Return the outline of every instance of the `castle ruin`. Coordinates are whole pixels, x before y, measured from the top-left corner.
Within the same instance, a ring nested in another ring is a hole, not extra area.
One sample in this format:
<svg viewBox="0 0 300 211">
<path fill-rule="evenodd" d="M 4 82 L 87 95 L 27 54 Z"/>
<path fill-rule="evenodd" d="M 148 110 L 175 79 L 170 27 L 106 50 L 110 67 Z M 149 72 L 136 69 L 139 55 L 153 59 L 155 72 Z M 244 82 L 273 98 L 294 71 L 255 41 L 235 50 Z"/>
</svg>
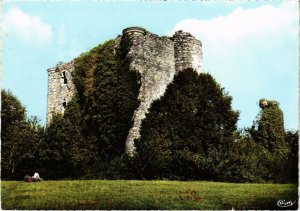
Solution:
<svg viewBox="0 0 300 211">
<path fill-rule="evenodd" d="M 47 125 L 49 125 L 52 119 L 52 115 L 55 113 L 63 114 L 66 106 L 68 103 L 72 98 L 75 91 L 75 87 L 72 81 L 72 77 L 71 73 L 73 72 L 74 68 L 74 60 L 73 60 L 68 63 L 63 64 L 59 64 L 55 67 L 51 68 L 48 69 L 48 78 L 47 111 Z"/>
<path fill-rule="evenodd" d="M 139 94 L 138 97 L 140 104 L 133 116 L 133 125 L 128 134 L 126 142 L 126 153 L 133 154 L 135 150 L 134 140 L 140 138 L 140 129 L 142 122 L 146 115 L 153 101 L 158 99 L 164 94 L 167 87 L 173 80 L 174 76 L 179 72 L 189 68 L 193 68 L 200 74 L 202 67 L 202 43 L 189 33 L 181 31 L 177 31 L 172 37 L 158 36 L 140 27 L 130 27 L 123 30 L 123 35 L 115 39 L 116 47 L 120 44 L 121 40 L 125 38 L 130 40 L 129 50 L 126 56 L 130 63 L 129 67 L 130 71 L 135 71 L 139 73 L 141 77 Z M 63 114 L 66 106 L 74 94 L 75 90 L 71 74 L 74 69 L 74 61 L 58 65 L 54 68 L 48 69 L 48 95 L 47 118 L 47 126 L 51 121 L 53 113 L 59 113 Z"/>
</svg>

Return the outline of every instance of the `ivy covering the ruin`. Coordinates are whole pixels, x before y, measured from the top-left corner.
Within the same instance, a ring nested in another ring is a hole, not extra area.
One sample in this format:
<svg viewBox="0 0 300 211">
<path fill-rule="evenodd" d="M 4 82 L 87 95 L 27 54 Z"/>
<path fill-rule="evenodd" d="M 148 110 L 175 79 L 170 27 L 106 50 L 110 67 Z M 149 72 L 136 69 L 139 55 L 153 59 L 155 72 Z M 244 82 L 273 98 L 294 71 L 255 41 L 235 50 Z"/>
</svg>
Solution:
<svg viewBox="0 0 300 211">
<path fill-rule="evenodd" d="M 71 172 L 78 167 L 80 163 L 88 163 L 93 160 L 92 164 L 81 166 L 81 172 L 91 172 L 91 168 L 96 176 L 100 172 L 103 177 L 107 176 L 107 170 L 111 166 L 111 162 L 116 162 L 124 152 L 125 147 L 125 143 L 129 130 L 132 126 L 132 118 L 134 110 L 138 107 L 139 103 L 137 97 L 139 92 L 138 77 L 137 73 L 129 71 L 129 63 L 125 58 L 128 45 L 125 40 L 119 44 L 114 40 L 110 40 L 75 59 L 75 69 L 72 74 L 76 92 L 71 102 L 67 105 L 64 117 L 54 117 L 53 123 L 48 127 L 48 139 L 52 139 L 55 142 L 65 142 L 65 146 L 69 145 L 79 149 L 83 153 L 73 153 L 69 154 L 69 159 L 61 157 L 61 160 L 69 160 L 70 164 L 68 168 Z M 90 157 L 84 162 L 76 162 L 82 156 Z M 91 157 L 85 154 L 89 149 Z M 66 175 L 62 171 L 61 176 Z M 94 159 L 90 158 L 94 155 Z M 70 150 L 75 152 L 77 150 Z M 57 154 L 63 154 L 62 152 Z"/>
<path fill-rule="evenodd" d="M 70 62 L 48 70 L 50 85 L 50 104 L 48 112 L 49 124 L 44 132 L 40 130 L 35 122 L 22 121 L 15 125 L 8 116 L 12 113 L 24 120 L 25 110 L 16 99 L 4 92 L 3 115 L 4 124 L 2 134 L 3 162 L 2 169 L 4 177 L 13 178 L 23 173 L 29 165 L 24 165 L 23 161 L 13 165 L 9 163 L 27 160 L 46 179 L 80 178 L 91 179 L 157 179 L 192 180 L 208 180 L 238 182 L 261 182 L 272 181 L 276 182 L 297 181 L 297 173 L 291 173 L 298 163 L 298 136 L 296 132 L 285 133 L 283 125 L 283 115 L 277 102 L 264 100 L 260 103 L 263 107 L 254 126 L 241 132 L 237 130 L 239 112 L 232 109 L 232 98 L 210 74 L 201 73 L 201 43 L 188 33 L 178 31 L 172 38 L 155 36 L 138 28 L 128 28 L 122 36 L 104 43 L 81 55 Z M 12 160 L 10 153 L 15 147 L 19 147 Z M 23 147 L 23 140 L 27 141 L 34 147 Z M 23 158 L 19 152 L 30 152 L 28 157 Z M 15 105 L 16 110 L 10 104 Z M 50 111 L 63 114 L 55 114 Z"/>
</svg>

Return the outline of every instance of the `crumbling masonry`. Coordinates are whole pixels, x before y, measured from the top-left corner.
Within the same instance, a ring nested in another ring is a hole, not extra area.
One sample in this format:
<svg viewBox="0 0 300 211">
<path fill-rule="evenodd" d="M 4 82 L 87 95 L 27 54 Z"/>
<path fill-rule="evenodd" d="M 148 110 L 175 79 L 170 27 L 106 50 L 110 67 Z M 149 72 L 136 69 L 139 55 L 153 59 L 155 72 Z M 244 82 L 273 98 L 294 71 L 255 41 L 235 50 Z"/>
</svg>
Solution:
<svg viewBox="0 0 300 211">
<path fill-rule="evenodd" d="M 144 118 L 153 101 L 161 97 L 165 92 L 167 85 L 172 82 L 175 75 L 179 72 L 189 68 L 193 68 L 200 74 L 202 66 L 202 46 L 200 41 L 187 32 L 178 31 L 171 37 L 160 37 L 145 30 L 139 27 L 131 27 L 123 30 L 123 35 L 116 39 L 116 43 L 120 43 L 120 39 L 126 38 L 130 40 L 131 45 L 127 54 L 127 58 L 130 62 L 129 70 L 138 72 L 141 77 L 141 84 L 138 97 L 140 104 L 133 116 L 133 125 L 128 134 L 126 142 L 126 153 L 133 154 L 135 150 L 134 144 L 134 140 L 140 138 L 140 129 L 142 121 Z M 75 90 L 72 82 L 71 73 L 74 69 L 74 61 L 68 63 L 59 65 L 57 67 L 48 69 L 48 98 L 47 125 L 51 122 L 53 113 L 63 113 L 65 107 L 71 99 Z"/>
</svg>

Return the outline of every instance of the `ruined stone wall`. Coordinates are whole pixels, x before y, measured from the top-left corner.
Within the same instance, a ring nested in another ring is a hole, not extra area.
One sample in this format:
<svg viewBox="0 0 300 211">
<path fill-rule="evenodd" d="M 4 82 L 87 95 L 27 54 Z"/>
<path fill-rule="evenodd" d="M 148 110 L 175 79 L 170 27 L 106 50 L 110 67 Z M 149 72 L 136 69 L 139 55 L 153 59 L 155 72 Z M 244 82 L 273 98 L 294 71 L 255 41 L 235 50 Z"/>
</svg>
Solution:
<svg viewBox="0 0 300 211">
<path fill-rule="evenodd" d="M 123 30 L 123 37 L 128 39 L 132 42 L 127 57 L 130 62 L 130 70 L 138 72 L 141 77 L 140 85 L 141 85 L 138 98 L 140 101 L 140 105 L 134 113 L 133 120 L 133 126 L 129 132 L 126 142 L 126 153 L 131 154 L 135 151 L 134 140 L 139 138 L 142 121 L 145 117 L 153 101 L 159 99 L 165 92 L 168 85 L 172 82 L 175 75 L 179 72 L 189 68 L 193 68 L 199 73 L 201 72 L 202 52 L 201 42 L 188 33 L 180 31 L 176 32 L 173 37 L 160 37 L 141 28 L 134 27 Z"/>
<path fill-rule="evenodd" d="M 179 72 L 184 70 L 188 68 L 192 68 L 196 70 L 199 74 L 201 72 L 202 66 L 202 46 L 201 42 L 194 37 L 189 33 L 181 31 L 176 31 L 172 39 L 174 43 L 175 61 L 175 66 L 176 72 Z"/>
<path fill-rule="evenodd" d="M 71 61 L 71 62 L 63 64 L 57 65 L 56 67 L 48 69 L 48 86 L 47 119 L 47 124 L 48 126 L 51 121 L 54 113 L 58 113 L 63 114 L 66 106 L 73 96 L 75 91 L 75 88 L 73 83 L 71 74 L 74 69 L 74 61 Z"/>
<path fill-rule="evenodd" d="M 130 63 L 129 69 L 139 73 L 141 77 L 140 82 L 140 88 L 138 97 L 140 104 L 133 116 L 133 126 L 130 130 L 126 142 L 126 153 L 131 154 L 135 151 L 134 140 L 140 138 L 140 129 L 142 121 L 145 117 L 153 101 L 158 99 L 164 94 L 167 87 L 173 80 L 174 76 L 179 72 L 189 68 L 193 68 L 199 73 L 201 72 L 202 52 L 201 42 L 188 33 L 180 31 L 176 32 L 173 37 L 160 37 L 141 28 L 137 27 L 131 27 L 123 30 L 123 36 L 119 36 L 116 40 L 116 50 L 122 39 L 128 39 L 129 49 L 126 58 Z M 75 88 L 72 82 L 71 73 L 74 69 L 74 61 L 58 66 L 57 67 L 48 69 L 48 100 L 47 125 L 51 120 L 53 113 L 64 113 L 64 108 L 71 99 L 74 93 Z"/>
<path fill-rule="evenodd" d="M 130 62 L 130 70 L 138 72 L 141 77 L 139 94 L 138 98 L 140 101 L 140 105 L 134 113 L 133 120 L 133 126 L 129 132 L 126 142 L 126 152 L 130 154 L 134 153 L 134 139 L 140 138 L 140 129 L 142 121 L 144 118 L 153 101 L 161 97 L 165 92 L 167 85 L 173 80 L 175 73 L 174 46 L 172 41 L 167 37 L 159 37 L 156 35 L 143 31 L 136 31 L 134 32 L 126 33 L 122 36 L 127 36 L 131 41 L 131 46 L 127 56 Z"/>
</svg>

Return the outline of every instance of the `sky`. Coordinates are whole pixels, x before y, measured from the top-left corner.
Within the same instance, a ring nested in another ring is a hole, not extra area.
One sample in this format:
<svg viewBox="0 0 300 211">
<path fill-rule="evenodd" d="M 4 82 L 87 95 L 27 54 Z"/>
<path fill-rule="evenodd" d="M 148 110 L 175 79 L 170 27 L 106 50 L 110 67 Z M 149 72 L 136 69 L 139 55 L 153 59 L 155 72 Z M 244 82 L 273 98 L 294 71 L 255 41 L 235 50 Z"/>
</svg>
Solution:
<svg viewBox="0 0 300 211">
<path fill-rule="evenodd" d="M 171 36 L 176 30 L 183 30 L 189 32 L 202 42 L 203 54 L 203 72 L 210 73 L 233 99 L 232 104 L 234 110 L 240 111 L 240 117 L 238 123 L 238 128 L 251 127 L 260 110 L 258 105 L 259 99 L 264 98 L 278 101 L 284 114 L 285 128 L 289 130 L 298 129 L 298 114 L 299 28 L 299 6 L 297 1 L 251 1 L 216 0 L 212 1 L 73 1 L 69 2 L 61 1 L 3 1 L 2 6 L 2 64 L 1 87 L 11 91 L 21 102 L 26 107 L 28 116 L 36 116 L 41 120 L 41 124 L 45 125 L 47 105 L 47 69 L 54 66 L 60 61 L 67 62 L 98 45 L 121 34 L 124 28 L 132 26 L 140 26 L 155 34 L 162 36 Z"/>
</svg>

